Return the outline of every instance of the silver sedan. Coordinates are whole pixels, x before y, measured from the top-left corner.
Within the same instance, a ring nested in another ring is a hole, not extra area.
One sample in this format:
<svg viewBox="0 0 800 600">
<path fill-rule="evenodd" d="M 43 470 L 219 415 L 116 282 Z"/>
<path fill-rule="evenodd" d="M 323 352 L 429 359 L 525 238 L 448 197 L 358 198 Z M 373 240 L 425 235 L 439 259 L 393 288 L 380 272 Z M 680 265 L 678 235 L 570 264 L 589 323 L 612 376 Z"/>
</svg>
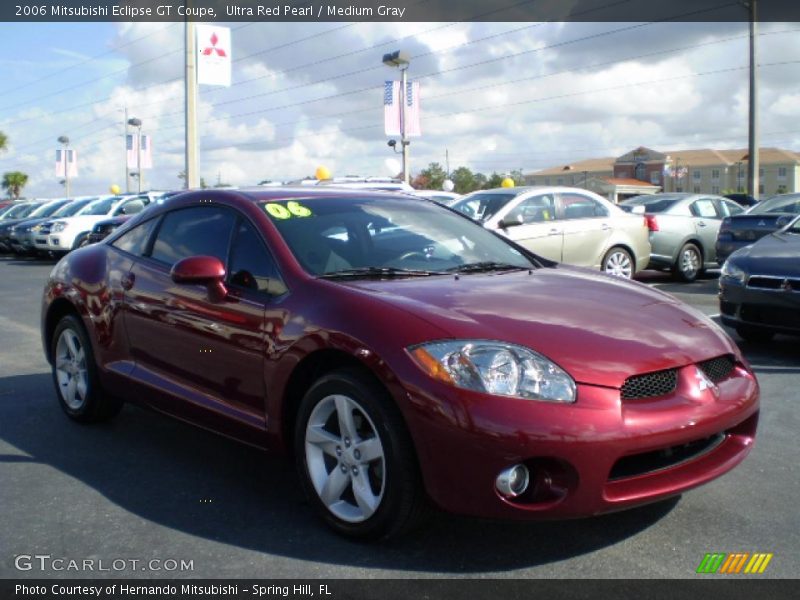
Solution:
<svg viewBox="0 0 800 600">
<path fill-rule="evenodd" d="M 742 207 L 729 199 L 714 195 L 681 193 L 662 193 L 634 197 L 620 203 L 620 208 L 644 215 L 649 229 L 652 251 L 650 265 L 655 268 L 670 268 L 677 279 L 687 282 L 694 281 L 705 268 L 717 267 L 715 246 L 722 219 L 743 212 Z"/>
<path fill-rule="evenodd" d="M 574 265 L 600 269 L 612 275 L 629 278 L 647 266 L 650 256 L 650 245 L 647 228 L 642 217 L 628 214 L 597 194 L 580 188 L 534 186 L 530 187 L 504 188 L 475 192 L 454 203 L 452 207 L 545 258 Z"/>
</svg>

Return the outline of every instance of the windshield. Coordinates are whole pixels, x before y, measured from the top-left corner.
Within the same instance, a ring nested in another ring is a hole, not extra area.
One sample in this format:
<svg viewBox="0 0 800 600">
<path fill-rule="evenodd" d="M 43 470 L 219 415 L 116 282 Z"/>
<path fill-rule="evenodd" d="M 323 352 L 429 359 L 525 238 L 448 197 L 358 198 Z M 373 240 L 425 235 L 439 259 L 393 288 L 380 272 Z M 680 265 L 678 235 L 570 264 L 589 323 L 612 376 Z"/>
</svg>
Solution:
<svg viewBox="0 0 800 600">
<path fill-rule="evenodd" d="M 371 270 L 367 275 L 403 275 L 438 274 L 478 265 L 484 270 L 518 268 L 529 269 L 536 266 L 520 252 L 490 232 L 434 203 L 410 198 L 391 198 L 323 197 L 289 201 L 284 200 L 265 203 L 261 205 L 301 265 L 310 273 L 316 275 Z"/>
<path fill-rule="evenodd" d="M 3 215 L 3 218 L 10 219 L 17 219 L 24 218 L 31 214 L 31 213 L 42 205 L 38 203 L 31 203 L 27 204 L 15 205 L 12 209 Z"/>
<path fill-rule="evenodd" d="M 52 217 L 66 217 L 73 216 L 90 202 L 97 200 L 97 197 L 73 201 L 61 207 L 57 212 L 53 213 Z"/>
<path fill-rule="evenodd" d="M 775 196 L 757 204 L 748 211 L 748 214 L 788 213 L 793 214 L 800 214 L 800 195 L 782 196 Z"/>
<path fill-rule="evenodd" d="M 96 200 L 86 206 L 77 213 L 78 216 L 91 215 L 98 216 L 107 215 L 111 210 L 113 205 L 123 197 L 118 196 L 114 196 L 104 199 Z"/>
<path fill-rule="evenodd" d="M 620 207 L 626 211 L 627 207 L 640 206 L 644 206 L 647 213 L 662 213 L 667 211 L 676 204 L 682 200 L 685 196 L 671 195 L 641 195 L 620 202 Z"/>
<path fill-rule="evenodd" d="M 452 204 L 452 208 L 459 211 L 471 218 L 481 222 L 486 222 L 496 214 L 508 203 L 516 197 L 519 193 L 501 193 L 494 192 L 490 193 L 480 193 L 472 194 Z"/>
<path fill-rule="evenodd" d="M 66 200 L 54 201 L 56 202 L 47 203 L 39 207 L 31 213 L 30 212 L 30 217 L 35 218 L 40 218 L 49 217 L 52 215 L 67 202 Z"/>
</svg>

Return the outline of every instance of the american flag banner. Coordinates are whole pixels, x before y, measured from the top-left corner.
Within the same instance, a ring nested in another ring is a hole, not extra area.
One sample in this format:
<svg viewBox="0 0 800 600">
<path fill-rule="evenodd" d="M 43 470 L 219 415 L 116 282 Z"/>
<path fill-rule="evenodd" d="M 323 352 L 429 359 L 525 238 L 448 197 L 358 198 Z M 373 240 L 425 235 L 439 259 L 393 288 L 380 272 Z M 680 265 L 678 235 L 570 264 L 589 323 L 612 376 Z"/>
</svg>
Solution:
<svg viewBox="0 0 800 600">
<path fill-rule="evenodd" d="M 56 149 L 55 173 L 56 177 L 68 177 L 73 178 L 78 176 L 77 163 L 77 154 L 75 150 L 71 149 L 66 150 L 62 149 Z"/>
<path fill-rule="evenodd" d="M 405 113 L 405 133 L 407 137 L 416 137 L 421 135 L 420 116 L 420 88 L 418 82 L 407 82 L 405 97 L 405 102 L 406 106 Z"/>
<path fill-rule="evenodd" d="M 143 134 L 142 133 L 140 142 L 141 146 L 141 152 L 140 156 L 141 160 L 141 169 L 152 169 L 152 141 L 151 136 Z"/>
<path fill-rule="evenodd" d="M 400 102 L 399 98 L 400 92 L 400 82 L 396 81 L 385 81 L 384 92 L 384 109 L 385 135 L 390 136 L 396 136 L 401 134 Z"/>
<path fill-rule="evenodd" d="M 139 169 L 138 161 L 141 156 L 141 169 L 147 169 L 152 168 L 152 143 L 151 136 L 142 134 L 140 138 L 139 134 L 134 133 L 126 135 L 126 153 L 127 167 L 130 169 Z M 140 150 L 137 148 L 137 144 L 141 146 Z"/>
</svg>

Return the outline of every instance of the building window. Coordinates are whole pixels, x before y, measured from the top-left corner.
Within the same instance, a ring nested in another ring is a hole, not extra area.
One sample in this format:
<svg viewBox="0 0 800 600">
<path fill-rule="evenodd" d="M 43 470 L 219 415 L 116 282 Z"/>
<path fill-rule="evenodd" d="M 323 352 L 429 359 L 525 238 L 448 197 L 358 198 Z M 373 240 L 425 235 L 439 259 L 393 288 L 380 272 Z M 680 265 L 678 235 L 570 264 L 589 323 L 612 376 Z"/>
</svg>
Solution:
<svg viewBox="0 0 800 600">
<path fill-rule="evenodd" d="M 699 170 L 694 170 L 692 174 L 692 177 L 694 181 L 700 181 L 701 179 L 701 171 Z"/>
<path fill-rule="evenodd" d="M 720 173 L 719 169 L 712 169 L 711 173 L 711 177 L 712 181 L 719 181 L 720 177 Z"/>
<path fill-rule="evenodd" d="M 557 185 L 561 186 L 564 185 L 564 179 L 562 178 L 558 178 L 557 181 Z"/>
<path fill-rule="evenodd" d="M 693 193 L 700 193 L 701 187 L 697 185 L 696 184 L 693 188 Z"/>
<path fill-rule="evenodd" d="M 550 179 L 549 177 L 545 177 L 544 180 L 544 185 L 550 185 Z"/>
<path fill-rule="evenodd" d="M 656 185 L 660 185 L 661 181 L 661 173 L 658 171 L 652 171 L 650 175 L 650 181 L 651 183 Z"/>
<path fill-rule="evenodd" d="M 646 181 L 646 164 L 639 162 L 641 163 L 637 163 L 634 169 L 634 178 L 641 181 Z"/>
<path fill-rule="evenodd" d="M 712 194 L 718 195 L 720 192 L 720 187 L 718 186 L 712 186 Z"/>
<path fill-rule="evenodd" d="M 760 167 L 759 170 L 759 177 L 764 177 L 765 171 L 764 167 Z"/>
<path fill-rule="evenodd" d="M 764 184 L 759 184 L 759 195 L 764 194 Z"/>
<path fill-rule="evenodd" d="M 678 185 L 676 189 L 676 192 L 680 192 L 679 193 L 683 192 L 683 187 L 679 185 Z"/>
<path fill-rule="evenodd" d="M 787 168 L 785 167 L 779 167 L 778 170 L 778 179 L 782 179 L 782 180 L 786 179 L 787 175 Z"/>
</svg>

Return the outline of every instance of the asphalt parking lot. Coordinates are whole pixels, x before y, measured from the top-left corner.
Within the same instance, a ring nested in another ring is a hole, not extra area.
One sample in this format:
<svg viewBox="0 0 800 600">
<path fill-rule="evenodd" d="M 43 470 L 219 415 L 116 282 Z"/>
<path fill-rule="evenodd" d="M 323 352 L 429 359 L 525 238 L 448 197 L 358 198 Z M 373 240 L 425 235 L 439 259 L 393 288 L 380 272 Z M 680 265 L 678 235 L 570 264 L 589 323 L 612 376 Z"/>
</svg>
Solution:
<svg viewBox="0 0 800 600">
<path fill-rule="evenodd" d="M 758 375 L 762 390 L 762 410 L 757 445 L 744 464 L 720 479 L 670 502 L 587 520 L 537 523 L 498 523 L 438 515 L 413 536 L 390 543 L 366 545 L 342 540 L 328 531 L 305 504 L 291 465 L 242 445 L 129 405 L 115 421 L 101 426 L 82 426 L 69 421 L 57 406 L 39 335 L 40 290 L 54 262 L 5 257 L 0 260 L 0 577 L 88 577 L 103 576 L 247 578 L 428 578 L 451 577 L 502 578 L 692 578 L 705 552 L 769 552 L 775 555 L 762 577 L 797 577 L 800 546 L 797 385 L 800 380 L 800 346 L 797 339 L 780 336 L 764 346 L 739 342 Z M 192 561 L 193 570 L 167 572 L 127 568 L 102 572 L 17 570 L 15 556 L 37 554 L 76 560 L 161 560 Z M 693 284 L 676 284 L 660 273 L 646 273 L 641 280 L 675 295 L 709 315 L 717 313 L 715 276 L 708 276 Z"/>
</svg>

